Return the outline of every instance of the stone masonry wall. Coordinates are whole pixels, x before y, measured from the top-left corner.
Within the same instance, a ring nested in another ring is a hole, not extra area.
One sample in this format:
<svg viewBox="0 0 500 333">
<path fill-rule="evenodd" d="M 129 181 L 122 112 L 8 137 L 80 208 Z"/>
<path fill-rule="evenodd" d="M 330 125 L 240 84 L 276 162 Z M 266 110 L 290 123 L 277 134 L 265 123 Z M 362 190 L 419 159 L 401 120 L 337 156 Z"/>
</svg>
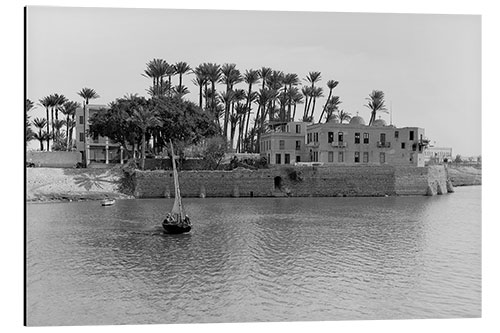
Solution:
<svg viewBox="0 0 500 333">
<path fill-rule="evenodd" d="M 179 180 L 181 188 L 181 194 L 185 197 L 238 197 L 303 196 L 374 196 L 397 195 L 430 195 L 447 193 L 447 173 L 443 166 L 421 167 L 365 166 L 327 167 L 295 167 L 289 166 L 253 171 L 241 169 L 230 171 L 179 171 Z M 138 198 L 163 197 L 174 196 L 173 171 L 156 170 L 158 171 L 135 171 L 136 183 L 134 194 Z"/>
<path fill-rule="evenodd" d="M 81 154 L 76 151 L 53 151 L 49 152 L 33 151 L 27 151 L 26 160 L 29 163 L 34 163 L 38 167 L 53 167 L 62 168 L 75 167 L 78 162 L 81 162 Z"/>
</svg>

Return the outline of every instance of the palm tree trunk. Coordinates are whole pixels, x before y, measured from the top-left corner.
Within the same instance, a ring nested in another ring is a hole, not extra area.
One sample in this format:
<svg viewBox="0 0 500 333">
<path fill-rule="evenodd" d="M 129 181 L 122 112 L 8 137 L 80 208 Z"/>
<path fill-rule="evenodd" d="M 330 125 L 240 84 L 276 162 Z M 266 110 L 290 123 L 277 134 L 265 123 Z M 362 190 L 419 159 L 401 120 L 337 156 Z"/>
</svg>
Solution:
<svg viewBox="0 0 500 333">
<path fill-rule="evenodd" d="M 52 129 L 52 139 L 54 143 L 54 137 L 55 139 L 54 132 L 54 108 L 51 109 L 51 113 Z"/>
<path fill-rule="evenodd" d="M 66 149 L 67 151 L 70 150 L 69 147 L 69 141 L 70 143 L 69 134 L 69 113 L 66 118 Z"/>
<path fill-rule="evenodd" d="M 296 108 L 297 104 L 295 102 L 294 105 L 293 112 L 292 121 L 294 121 L 296 112 Z"/>
<path fill-rule="evenodd" d="M 145 157 L 146 139 L 146 135 L 145 131 L 143 131 L 142 135 L 142 139 L 141 156 L 141 169 L 144 170 L 145 166 Z"/>
<path fill-rule="evenodd" d="M 199 105 L 200 109 L 202 109 L 203 99 L 202 93 L 203 91 L 203 84 L 200 83 L 199 94 Z"/>
<path fill-rule="evenodd" d="M 311 115 L 311 120 L 312 120 L 314 112 L 315 107 L 316 97 L 314 97 L 313 100 L 311 113 L 310 117 Z"/>
<path fill-rule="evenodd" d="M 331 97 L 332 91 L 332 90 L 331 88 L 328 96 L 328 97 L 321 114 L 319 119 L 318 122 L 319 123 L 321 123 L 322 118 L 328 105 L 329 101 Z"/>
<path fill-rule="evenodd" d="M 46 138 L 47 144 L 47 151 L 49 151 L 50 143 L 50 135 L 49 137 L 50 132 L 49 121 L 50 123 L 49 118 L 49 110 L 47 106 L 46 109 L 47 125 L 46 123 L 47 127 L 47 140 Z"/>
<path fill-rule="evenodd" d="M 308 103 L 308 96 L 305 96 L 305 104 L 304 111 L 303 120 L 306 120 L 308 115 L 307 109 Z"/>
</svg>

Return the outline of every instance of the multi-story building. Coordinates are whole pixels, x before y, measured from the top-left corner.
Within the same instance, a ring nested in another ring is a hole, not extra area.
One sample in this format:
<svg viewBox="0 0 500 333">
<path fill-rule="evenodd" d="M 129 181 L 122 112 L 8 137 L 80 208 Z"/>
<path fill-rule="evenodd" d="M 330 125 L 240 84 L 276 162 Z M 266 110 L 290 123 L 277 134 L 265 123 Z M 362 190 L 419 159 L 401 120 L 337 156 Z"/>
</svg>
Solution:
<svg viewBox="0 0 500 333">
<path fill-rule="evenodd" d="M 301 144 L 300 149 L 293 150 L 294 156 L 300 156 L 300 161 L 295 158 L 295 162 L 312 162 L 328 165 L 401 165 L 424 166 L 424 151 L 428 141 L 424 139 L 424 129 L 415 127 L 398 128 L 392 125 L 387 125 L 383 119 L 377 119 L 372 126 L 367 126 L 361 116 L 354 116 L 348 124 L 342 124 L 335 120 L 325 123 L 310 124 L 302 123 L 305 128 L 305 145 Z M 294 147 L 294 142 L 299 140 L 298 134 L 292 133 L 269 132 L 263 135 L 261 155 L 271 157 L 269 160 L 270 164 L 290 164 L 294 162 L 291 158 L 287 159 L 286 154 L 291 155 L 290 147 Z M 287 127 L 292 128 L 295 123 L 289 123 Z"/>
<path fill-rule="evenodd" d="M 440 163 L 447 162 L 451 162 L 452 160 L 452 148 L 434 147 L 428 147 L 424 152 L 425 162 Z"/>
<path fill-rule="evenodd" d="M 309 123 L 303 122 L 289 122 L 284 126 L 276 127 L 277 130 L 272 132 L 263 134 L 261 138 L 260 149 L 261 156 L 265 156 L 269 164 L 294 164 L 297 162 L 301 162 L 308 161 L 307 151 L 305 147 L 306 128 Z"/>
<path fill-rule="evenodd" d="M 115 163 L 123 163 L 123 149 L 119 143 L 112 142 L 109 138 L 100 136 L 94 137 L 87 135 L 86 139 L 87 161 L 86 166 L 93 162 L 106 163 L 104 164 Z M 76 123 L 75 127 L 76 133 L 76 150 L 82 153 L 82 161 L 84 157 L 85 141 L 84 123 L 87 134 L 89 129 L 89 120 L 94 113 L 107 111 L 107 106 L 103 105 L 87 105 L 85 111 L 85 117 L 83 108 L 78 108 L 75 115 Z"/>
</svg>

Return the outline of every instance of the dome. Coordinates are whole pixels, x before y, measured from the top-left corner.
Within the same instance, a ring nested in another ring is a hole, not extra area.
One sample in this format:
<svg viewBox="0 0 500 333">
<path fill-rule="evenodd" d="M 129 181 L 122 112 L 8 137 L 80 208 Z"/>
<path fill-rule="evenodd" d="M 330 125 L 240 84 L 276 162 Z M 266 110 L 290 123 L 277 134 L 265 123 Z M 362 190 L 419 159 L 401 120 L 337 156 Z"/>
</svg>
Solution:
<svg viewBox="0 0 500 333">
<path fill-rule="evenodd" d="M 339 124 L 339 119 L 338 121 L 337 117 L 330 117 L 330 119 L 328 119 L 327 123 Z"/>
<path fill-rule="evenodd" d="M 365 125 L 365 122 L 363 118 L 359 116 L 356 116 L 352 117 L 349 123 L 351 125 Z"/>
<path fill-rule="evenodd" d="M 373 123 L 372 126 L 380 127 L 387 126 L 386 121 L 382 119 L 378 118 L 380 119 L 376 119 Z"/>
</svg>

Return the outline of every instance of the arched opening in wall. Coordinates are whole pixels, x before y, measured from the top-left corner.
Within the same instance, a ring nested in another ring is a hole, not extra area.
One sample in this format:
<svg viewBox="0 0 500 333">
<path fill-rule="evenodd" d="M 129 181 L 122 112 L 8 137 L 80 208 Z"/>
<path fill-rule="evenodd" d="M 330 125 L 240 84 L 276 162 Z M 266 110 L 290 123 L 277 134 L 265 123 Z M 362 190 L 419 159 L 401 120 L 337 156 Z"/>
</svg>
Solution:
<svg viewBox="0 0 500 333">
<path fill-rule="evenodd" d="M 282 184 L 282 178 L 280 176 L 276 176 L 274 179 L 274 189 L 277 190 L 281 190 Z"/>
</svg>

